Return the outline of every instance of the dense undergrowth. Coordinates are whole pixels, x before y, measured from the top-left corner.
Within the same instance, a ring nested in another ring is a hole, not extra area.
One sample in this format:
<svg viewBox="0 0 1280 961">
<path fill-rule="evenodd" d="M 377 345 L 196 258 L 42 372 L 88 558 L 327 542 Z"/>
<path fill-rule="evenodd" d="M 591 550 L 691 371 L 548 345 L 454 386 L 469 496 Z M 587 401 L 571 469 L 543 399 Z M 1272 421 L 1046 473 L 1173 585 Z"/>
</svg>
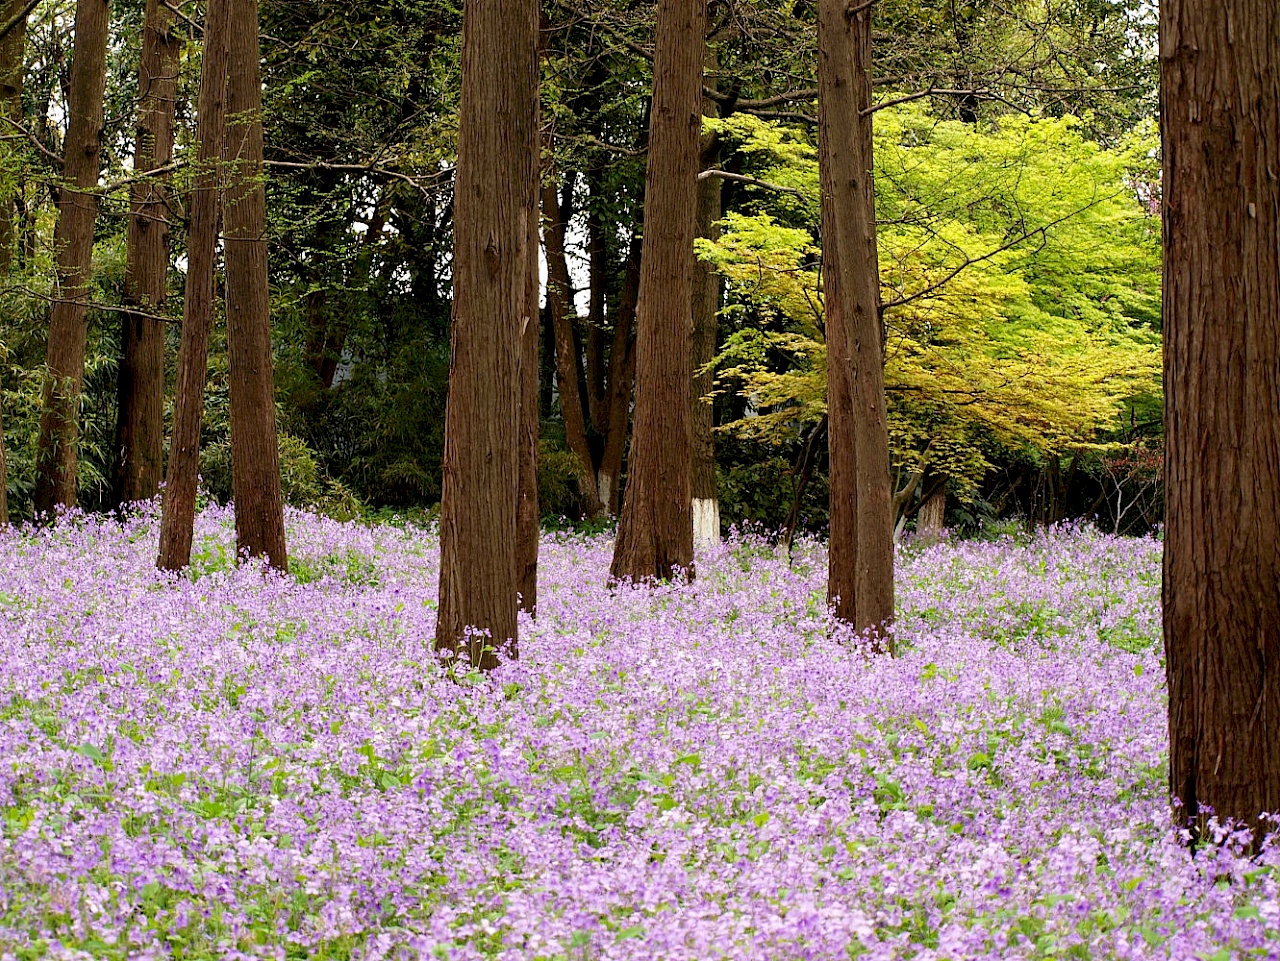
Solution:
<svg viewBox="0 0 1280 961">
<path fill-rule="evenodd" d="M 192 571 L 175 579 L 154 571 L 156 517 L 147 512 L 123 525 L 86 516 L 0 538 L 0 957 L 682 959 L 1238 958 L 1280 955 L 1280 851 L 1243 859 L 1228 842 L 1191 857 L 1169 825 L 1165 793 L 1165 711 L 1158 634 L 1159 543 L 1064 529 L 1030 539 L 912 545 L 899 551 L 899 659 L 872 657 L 833 627 L 824 605 L 824 548 L 807 541 L 786 558 L 765 541 L 741 536 L 701 556 L 694 586 L 607 590 L 608 539 L 560 533 L 543 542 L 539 619 L 522 623 L 521 658 L 489 677 L 448 678 L 431 653 L 438 552 L 430 529 L 343 524 L 299 513 L 289 518 L 294 574 L 284 579 L 232 565 L 230 515 L 213 507 L 199 518 Z"/>
</svg>

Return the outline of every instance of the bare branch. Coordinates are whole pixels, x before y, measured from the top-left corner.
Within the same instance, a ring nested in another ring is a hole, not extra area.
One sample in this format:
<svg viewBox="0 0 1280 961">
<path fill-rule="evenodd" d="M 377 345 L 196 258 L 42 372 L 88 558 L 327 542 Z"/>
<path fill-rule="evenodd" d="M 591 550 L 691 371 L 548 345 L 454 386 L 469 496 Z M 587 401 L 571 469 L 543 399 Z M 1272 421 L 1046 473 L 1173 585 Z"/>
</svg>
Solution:
<svg viewBox="0 0 1280 961">
<path fill-rule="evenodd" d="M 1049 230 L 1092 208 L 1105 200 L 1111 199 L 1120 194 L 1112 194 L 1105 197 L 1096 198 L 1088 204 L 1069 213 L 1049 223 L 1025 232 L 1002 245 L 978 257 L 968 258 L 962 263 L 948 272 L 939 280 L 910 295 L 882 303 L 882 312 L 891 309 L 901 307 L 929 295 L 944 286 L 967 268 L 989 260 L 1035 237 L 1039 237 L 1042 245 L 1047 241 L 1047 234 Z"/>
<path fill-rule="evenodd" d="M 986 89 L 957 89 L 929 88 L 873 105 L 860 112 L 862 116 L 867 116 L 881 110 L 932 96 L 970 96 L 981 99 L 997 99 Z"/>
<path fill-rule="evenodd" d="M 799 189 L 775 184 L 752 177 L 718 169 L 704 170 L 698 174 L 698 181 L 716 178 L 752 185 L 777 192 L 790 194 L 803 197 L 803 193 Z"/>
<path fill-rule="evenodd" d="M 164 323 L 181 325 L 181 318 L 151 313 L 136 307 L 107 304 L 71 298 L 58 297 L 45 293 L 24 285 L 14 285 L 4 288 L 4 292 L 18 292 L 52 304 L 65 303 L 79 303 L 92 310 L 125 314 Z"/>
</svg>

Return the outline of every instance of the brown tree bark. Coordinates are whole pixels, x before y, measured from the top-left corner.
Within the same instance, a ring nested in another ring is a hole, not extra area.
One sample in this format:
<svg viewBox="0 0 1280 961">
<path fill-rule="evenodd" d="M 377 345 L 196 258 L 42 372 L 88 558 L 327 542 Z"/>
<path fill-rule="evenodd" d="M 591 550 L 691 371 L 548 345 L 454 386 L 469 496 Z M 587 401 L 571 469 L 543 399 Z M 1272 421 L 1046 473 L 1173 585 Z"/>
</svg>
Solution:
<svg viewBox="0 0 1280 961">
<path fill-rule="evenodd" d="M 472 666 L 485 670 L 497 665 L 499 650 L 515 656 L 517 640 L 517 512 L 520 417 L 521 326 L 528 312 L 530 220 L 536 216 L 537 198 L 531 171 L 536 143 L 539 4 L 534 0 L 466 0 L 464 7 L 462 81 L 455 188 L 452 355 L 446 417 L 440 530 L 441 564 L 436 648 L 452 658 L 466 653 Z"/>
<path fill-rule="evenodd" d="M 109 0 L 76 0 L 75 39 L 70 78 L 67 133 L 55 236 L 57 290 L 50 318 L 34 498 L 37 514 L 48 516 L 56 506 L 75 507 L 77 500 L 77 457 L 80 396 L 82 392 L 87 334 L 88 295 L 97 204 L 97 187 L 105 85 L 109 11 Z"/>
<path fill-rule="evenodd" d="M 225 153 L 229 177 L 224 210 L 226 307 L 229 366 L 229 401 L 234 496 L 238 554 L 266 558 L 272 567 L 286 572 L 287 564 L 272 358 L 266 227 L 258 0 L 232 0 Z"/>
<path fill-rule="evenodd" d="M 225 135 L 226 93 L 229 60 L 230 0 L 209 0 L 205 19 L 196 133 L 197 157 L 189 204 L 187 266 L 172 434 L 163 501 L 158 568 L 176 571 L 189 566 L 193 534 L 208 348 L 215 306 L 215 274 L 222 153 Z"/>
<path fill-rule="evenodd" d="M 6 23 L 12 21 L 16 24 L 0 41 L 0 115 L 14 125 L 23 122 L 23 87 L 25 75 L 25 44 L 28 0 L 8 0 L 0 6 L 0 17 Z M 17 198 L 0 209 L 0 278 L 8 278 L 13 266 L 17 236 Z M 0 525 L 8 525 L 10 521 L 7 493 L 8 471 L 2 416 L 0 416 Z M 0 395 L 0 414 L 3 409 L 2 395 Z"/>
<path fill-rule="evenodd" d="M 836 616 L 857 630 L 878 636 L 885 647 L 892 648 L 892 635 L 885 630 L 893 618 L 893 522 L 883 370 L 883 348 L 872 174 L 872 132 L 870 115 L 862 112 L 870 106 L 871 5 L 852 0 L 818 0 L 818 24 L 820 151 L 824 293 L 828 365 L 828 394 L 830 454 L 830 546 L 828 594 Z"/>
<path fill-rule="evenodd" d="M 540 523 L 538 479 L 540 330 L 539 326 L 540 310 L 539 223 L 537 199 L 540 182 L 540 141 L 534 136 L 528 197 L 534 202 L 527 212 L 527 232 L 525 285 L 526 289 L 526 309 L 522 318 L 520 337 L 520 371 L 517 527 L 517 575 L 516 588 L 521 610 L 536 617 Z"/>
<path fill-rule="evenodd" d="M 28 0 L 5 0 L 0 6 L 0 21 L 6 23 L 17 18 L 13 29 L 0 39 L 0 115 L 11 124 L 21 124 L 24 118 L 22 101 L 25 76 L 25 47 Z M 16 235 L 16 203 L 10 202 L 0 212 L 0 275 L 7 276 L 12 268 L 15 253 Z"/>
<path fill-rule="evenodd" d="M 714 438 L 714 406 L 709 397 L 714 389 L 714 374 L 710 368 L 715 356 L 721 296 L 721 277 L 712 265 L 695 257 L 694 266 L 693 322 L 692 447 L 691 476 L 695 544 L 717 544 L 720 538 L 720 523 Z M 722 180 L 716 176 L 699 180 L 697 198 L 696 237 L 714 240 L 719 236 L 718 222 L 722 215 Z M 719 138 L 713 133 L 703 138 L 699 170 L 717 168 L 721 152 Z M 702 102 L 705 116 L 718 116 L 717 103 L 709 97 Z"/>
<path fill-rule="evenodd" d="M 150 318 L 167 301 L 170 233 L 167 186 L 158 176 L 137 180 L 132 189 L 132 205 L 127 244 L 124 304 L 139 308 L 140 313 L 126 314 L 121 325 L 122 353 L 118 376 L 117 463 L 112 496 L 117 506 L 154 497 L 158 491 L 163 469 L 164 428 L 165 334 L 163 322 Z M 134 170 L 140 174 L 169 165 L 173 157 L 179 42 L 174 30 L 174 13 L 159 0 L 147 0 L 139 75 L 139 113 L 134 160 Z"/>
<path fill-rule="evenodd" d="M 945 528 L 946 496 L 946 484 L 945 479 L 940 479 L 933 489 L 925 499 L 918 510 L 916 528 L 917 534 L 927 538 L 937 539 L 941 537 Z"/>
<path fill-rule="evenodd" d="M 628 478 L 610 575 L 617 580 L 664 580 L 693 574 L 693 538 L 691 488 L 691 429 L 693 246 L 697 200 L 706 9 L 705 0 L 659 0 L 655 41 L 654 80 L 645 193 L 645 225 L 637 313 L 636 402 Z"/>
<path fill-rule="evenodd" d="M 1210 814 L 1261 830 L 1260 813 L 1280 813 L 1280 489 L 1280 194 L 1280 10 L 1272 0 L 1165 0 L 1160 7 L 1165 246 L 1164 275 L 1166 502 L 1163 621 L 1169 697 L 1170 773 L 1176 820 L 1201 834 Z"/>
</svg>

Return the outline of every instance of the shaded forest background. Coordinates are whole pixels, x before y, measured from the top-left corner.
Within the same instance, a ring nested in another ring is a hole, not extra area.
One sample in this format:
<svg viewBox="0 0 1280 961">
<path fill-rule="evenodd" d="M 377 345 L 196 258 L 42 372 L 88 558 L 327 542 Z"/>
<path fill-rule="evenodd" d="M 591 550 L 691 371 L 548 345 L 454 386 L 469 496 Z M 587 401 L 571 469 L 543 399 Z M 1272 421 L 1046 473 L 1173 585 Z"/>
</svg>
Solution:
<svg viewBox="0 0 1280 961">
<path fill-rule="evenodd" d="M 1140 0 L 880 1 L 875 16 L 876 177 L 891 443 L 900 525 L 934 514 L 957 526 L 1014 514 L 1038 523 L 1087 516 L 1116 531 L 1148 530 L 1161 516 L 1159 172 L 1154 13 Z M 265 0 L 261 7 L 271 304 L 285 497 L 341 516 L 430 508 L 438 502 L 449 349 L 452 166 L 456 150 L 461 4 L 390 0 L 362 4 Z M 700 296 L 696 300 L 703 444 L 695 444 L 695 498 L 718 497 L 721 522 L 825 528 L 825 388 L 812 5 L 735 0 L 711 5 L 699 219 Z M 652 61 L 652 7 L 638 2 L 557 3 L 545 3 L 542 28 L 543 256 L 548 282 L 542 315 L 540 494 L 544 517 L 604 523 L 616 511 L 626 436 Z M 50 307 L 56 300 L 53 233 L 65 145 L 74 3 L 49 0 L 31 8 L 23 48 L 21 110 L 8 113 L 0 145 L 0 200 L 15 207 L 12 261 L 0 300 L 1 375 L 10 508 L 17 517 L 31 517 Z M 81 507 L 116 508 L 121 337 L 144 3 L 113 2 L 78 474 Z M 178 59 L 175 160 L 166 169 L 171 258 L 167 296 L 152 312 L 167 317 L 170 403 L 180 320 L 203 6 L 174 2 Z M 214 327 L 200 472 L 213 497 L 231 496 L 224 326 Z"/>
</svg>

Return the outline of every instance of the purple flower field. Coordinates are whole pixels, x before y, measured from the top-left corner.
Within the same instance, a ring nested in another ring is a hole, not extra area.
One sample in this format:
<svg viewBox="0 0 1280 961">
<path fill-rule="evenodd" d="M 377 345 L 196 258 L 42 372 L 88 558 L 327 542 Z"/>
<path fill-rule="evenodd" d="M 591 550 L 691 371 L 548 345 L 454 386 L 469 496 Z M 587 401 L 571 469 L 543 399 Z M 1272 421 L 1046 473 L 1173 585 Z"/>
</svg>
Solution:
<svg viewBox="0 0 1280 961">
<path fill-rule="evenodd" d="M 77 515 L 51 531 L 0 534 L 0 958 L 143 958 L 762 959 L 1280 958 L 1280 848 L 1246 860 L 1224 845 L 1191 858 L 1167 825 L 1158 543 L 1063 530 L 1031 540 L 907 547 L 899 553 L 900 659 L 870 658 L 835 631 L 825 609 L 823 547 L 801 543 L 790 563 L 764 542 L 743 536 L 702 557 L 693 587 L 607 591 L 608 539 L 550 536 L 542 548 L 540 619 L 522 624 L 522 659 L 485 678 L 448 679 L 431 654 L 438 550 L 429 530 L 357 526 L 291 513 L 292 574 L 287 580 L 233 567 L 230 515 L 213 508 L 199 518 L 192 575 L 174 580 L 153 570 L 158 522 L 152 513 L 123 525 Z"/>
</svg>

